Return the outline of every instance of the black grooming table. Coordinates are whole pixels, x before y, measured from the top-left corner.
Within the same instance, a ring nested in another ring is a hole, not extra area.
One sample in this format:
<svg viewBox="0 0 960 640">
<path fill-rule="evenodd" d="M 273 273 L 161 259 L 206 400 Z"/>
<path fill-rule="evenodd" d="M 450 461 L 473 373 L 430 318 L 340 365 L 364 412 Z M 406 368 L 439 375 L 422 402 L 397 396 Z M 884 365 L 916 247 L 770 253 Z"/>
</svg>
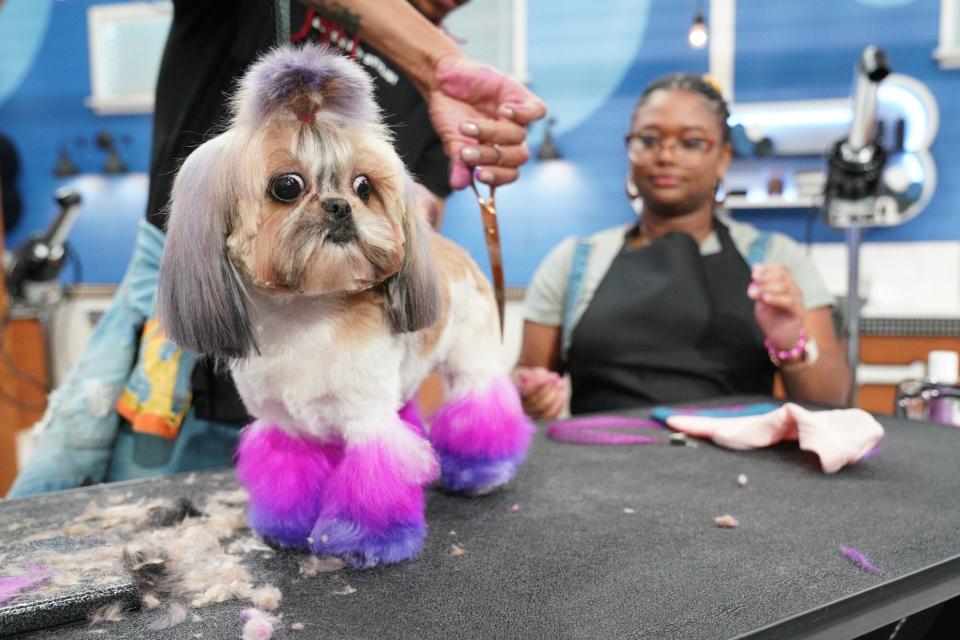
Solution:
<svg viewBox="0 0 960 640">
<path fill-rule="evenodd" d="M 814 455 L 799 451 L 794 443 L 751 452 L 728 451 L 702 442 L 696 448 L 663 444 L 606 447 L 570 445 L 547 440 L 541 427 L 526 465 L 511 486 L 492 496 L 472 500 L 431 492 L 428 508 L 429 535 L 424 553 L 415 561 L 367 570 L 344 569 L 309 577 L 298 574 L 298 554 L 252 554 L 249 565 L 259 581 L 277 585 L 282 591 L 282 623 L 272 637 L 360 639 L 539 638 L 851 638 L 960 594 L 960 429 L 881 417 L 887 432 L 879 456 L 833 475 L 822 474 Z M 251 604 L 233 601 L 195 610 L 200 618 L 160 632 L 148 628 L 158 611 L 143 611 L 106 628 L 106 637 L 136 640 L 173 637 L 235 640 L 241 633 L 240 611 Z M 80 513 L 88 502 L 118 489 L 104 486 L 0 503 L 0 526 L 39 514 L 66 519 Z M 205 493 L 235 487 L 230 471 L 125 483 L 120 490 L 139 496 L 190 497 L 200 503 Z M 90 638 L 89 626 L 78 624 L 28 634 L 32 638 Z M 856 548 L 884 573 L 869 574 L 838 552 L 840 544 Z M 740 521 L 736 529 L 717 528 L 712 519 L 728 512 Z M 750 478 L 745 488 L 736 483 L 739 473 Z M 303 632 L 291 629 L 291 623 L 303 623 Z M 465 553 L 450 554 L 454 544 Z"/>
</svg>

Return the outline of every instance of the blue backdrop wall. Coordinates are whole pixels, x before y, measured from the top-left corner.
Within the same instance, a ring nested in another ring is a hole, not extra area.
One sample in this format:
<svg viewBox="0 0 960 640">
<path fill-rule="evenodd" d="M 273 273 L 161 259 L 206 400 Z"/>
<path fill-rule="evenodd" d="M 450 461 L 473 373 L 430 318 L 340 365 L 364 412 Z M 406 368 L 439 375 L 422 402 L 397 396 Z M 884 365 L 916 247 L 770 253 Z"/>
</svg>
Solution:
<svg viewBox="0 0 960 640">
<path fill-rule="evenodd" d="M 707 52 L 689 49 L 685 37 L 695 3 L 669 0 L 528 0 L 528 57 L 532 88 L 550 104 L 563 161 L 528 163 L 519 182 L 498 191 L 508 284 L 525 284 L 542 256 L 565 235 L 581 234 L 629 220 L 633 215 L 622 194 L 626 163 L 621 140 L 636 98 L 649 80 L 672 71 L 707 72 Z M 31 231 L 44 227 L 55 213 L 52 191 L 66 183 L 80 188 L 86 202 L 72 239 L 82 261 L 84 282 L 117 282 L 123 275 L 137 225 L 144 212 L 150 125 L 149 116 L 96 116 L 82 101 L 90 95 L 86 11 L 95 0 L 7 0 L 0 12 L 0 131 L 12 138 L 20 152 L 23 170 L 19 185 L 26 206 L 23 222 L 7 237 L 7 247 L 15 246 Z M 932 57 L 939 33 L 939 0 L 737 0 L 735 96 L 738 102 L 849 97 L 852 65 L 865 45 L 873 42 L 886 48 L 896 70 L 925 82 L 940 104 L 940 128 L 932 150 L 939 174 L 938 188 L 924 213 L 904 226 L 868 232 L 867 241 L 960 240 L 960 166 L 950 154 L 960 143 L 960 71 L 941 71 Z M 482 265 L 487 264 L 476 204 L 462 192 L 450 199 L 443 232 L 467 247 Z M 756 225 L 804 238 L 806 214 L 800 209 L 736 213 Z M 119 140 L 119 151 L 132 170 L 129 175 L 108 178 L 99 173 L 106 156 L 92 144 L 97 131 L 107 131 Z M 59 149 L 66 147 L 82 173 L 66 182 L 52 176 Z M 822 242 L 842 241 L 842 236 L 816 221 L 812 238 Z M 542 137 L 541 127 L 531 130 L 534 143 Z"/>
<path fill-rule="evenodd" d="M 150 116 L 98 116 L 83 103 L 90 94 L 86 7 L 97 3 L 86 0 L 8 0 L 0 10 L 0 132 L 11 138 L 21 154 L 20 190 L 24 201 L 24 217 L 6 239 L 6 247 L 15 247 L 30 233 L 46 226 L 56 213 L 53 194 L 59 186 L 71 185 L 79 188 L 85 203 L 70 239 L 83 266 L 84 282 L 113 283 L 121 280 L 132 249 L 138 221 L 144 217 L 151 124 Z M 94 136 L 104 130 L 116 138 L 120 154 L 132 173 L 118 177 L 105 177 L 100 172 L 107 156 L 94 145 Z M 81 173 L 67 181 L 53 176 L 60 148 L 66 148 Z"/>
</svg>

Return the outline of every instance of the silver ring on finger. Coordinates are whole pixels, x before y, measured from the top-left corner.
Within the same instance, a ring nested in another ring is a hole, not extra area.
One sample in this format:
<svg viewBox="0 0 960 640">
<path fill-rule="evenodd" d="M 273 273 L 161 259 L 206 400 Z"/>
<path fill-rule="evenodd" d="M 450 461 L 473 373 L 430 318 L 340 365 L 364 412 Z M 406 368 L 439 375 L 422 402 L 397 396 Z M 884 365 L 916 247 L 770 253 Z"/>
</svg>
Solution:
<svg viewBox="0 0 960 640">
<path fill-rule="evenodd" d="M 494 142 L 490 144 L 497 153 L 497 157 L 494 164 L 498 166 L 501 164 L 502 158 L 502 149 L 499 144 Z"/>
</svg>

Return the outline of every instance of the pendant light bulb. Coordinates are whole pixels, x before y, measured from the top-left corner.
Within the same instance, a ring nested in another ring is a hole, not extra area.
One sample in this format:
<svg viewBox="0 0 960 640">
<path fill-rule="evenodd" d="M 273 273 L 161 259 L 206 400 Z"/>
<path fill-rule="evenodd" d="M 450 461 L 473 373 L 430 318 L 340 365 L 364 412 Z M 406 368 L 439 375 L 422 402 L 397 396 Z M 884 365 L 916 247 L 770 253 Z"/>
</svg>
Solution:
<svg viewBox="0 0 960 640">
<path fill-rule="evenodd" d="M 708 39 L 708 32 L 706 23 L 702 12 L 698 10 L 688 33 L 688 39 L 691 46 L 696 49 L 701 49 L 706 46 Z"/>
</svg>

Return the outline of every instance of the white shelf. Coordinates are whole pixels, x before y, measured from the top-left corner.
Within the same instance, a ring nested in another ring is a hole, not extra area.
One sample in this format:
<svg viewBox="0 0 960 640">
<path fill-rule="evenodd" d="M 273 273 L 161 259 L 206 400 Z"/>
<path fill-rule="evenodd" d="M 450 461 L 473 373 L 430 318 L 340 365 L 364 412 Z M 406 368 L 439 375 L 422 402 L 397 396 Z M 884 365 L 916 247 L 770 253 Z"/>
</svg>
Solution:
<svg viewBox="0 0 960 640">
<path fill-rule="evenodd" d="M 960 69 L 960 47 L 953 47 L 949 48 L 942 48 L 935 50 L 933 56 L 938 62 L 941 69 Z"/>
<path fill-rule="evenodd" d="M 763 199 L 748 198 L 744 196 L 728 196 L 724 201 L 724 206 L 729 209 L 776 209 L 799 208 L 808 209 L 812 207 L 818 207 L 822 204 L 820 196 L 799 196 L 791 198 L 787 198 L 780 196 L 769 196 Z"/>
</svg>

